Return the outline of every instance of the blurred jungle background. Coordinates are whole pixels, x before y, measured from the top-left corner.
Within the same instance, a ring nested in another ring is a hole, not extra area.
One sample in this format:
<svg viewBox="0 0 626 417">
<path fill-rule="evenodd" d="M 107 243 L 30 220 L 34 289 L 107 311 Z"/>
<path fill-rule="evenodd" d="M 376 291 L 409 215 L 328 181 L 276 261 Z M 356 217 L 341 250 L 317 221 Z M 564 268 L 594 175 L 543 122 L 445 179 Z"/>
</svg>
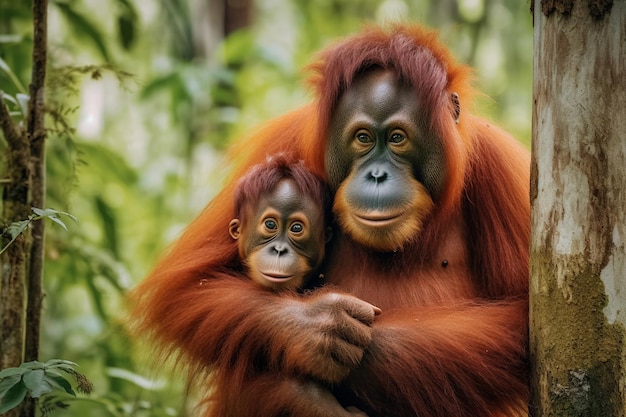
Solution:
<svg viewBox="0 0 626 417">
<path fill-rule="evenodd" d="M 166 416 L 193 415 L 193 398 L 188 398 L 180 376 L 151 361 L 149 348 L 132 344 L 122 331 L 124 294 L 146 275 L 160 252 L 173 240 L 218 190 L 226 172 L 221 162 L 227 144 L 255 125 L 310 100 L 303 69 L 315 52 L 338 37 L 356 31 L 366 22 L 417 21 L 437 29 L 458 58 L 476 68 L 476 84 L 485 94 L 478 109 L 525 142 L 530 143 L 531 111 L 532 25 L 528 1 L 508 0 L 51 0 L 49 6 L 47 102 L 47 207 L 73 214 L 80 222 L 67 222 L 68 231 L 48 221 L 44 278 L 45 292 L 41 341 L 41 361 L 59 357 L 75 362 L 94 385 L 94 391 L 51 415 L 72 416 Z M 0 0 L 0 86 L 17 122 L 21 117 L 19 109 L 20 97 L 28 92 L 33 34 L 30 1 Z M 7 144 L 0 134 L 0 155 L 4 155 Z"/>
</svg>

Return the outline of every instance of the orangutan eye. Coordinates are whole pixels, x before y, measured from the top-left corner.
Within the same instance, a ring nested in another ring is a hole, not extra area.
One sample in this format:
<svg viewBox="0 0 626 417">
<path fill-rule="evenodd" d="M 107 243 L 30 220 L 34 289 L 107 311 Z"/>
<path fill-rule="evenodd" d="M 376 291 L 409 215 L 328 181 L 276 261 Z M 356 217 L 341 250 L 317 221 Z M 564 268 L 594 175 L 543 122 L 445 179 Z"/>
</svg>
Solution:
<svg viewBox="0 0 626 417">
<path fill-rule="evenodd" d="M 372 142 L 372 138 L 371 137 L 368 133 L 361 131 L 357 133 L 356 136 L 357 141 L 363 144 L 367 144 Z"/>
<path fill-rule="evenodd" d="M 290 228 L 290 231 L 295 234 L 300 234 L 304 231 L 304 227 L 302 223 L 298 222 L 296 222 L 292 224 Z"/>
<path fill-rule="evenodd" d="M 389 142 L 395 144 L 399 144 L 403 142 L 406 138 L 405 136 L 399 133 L 394 133 L 390 136 L 389 141 Z"/>
<path fill-rule="evenodd" d="M 275 220 L 271 219 L 267 219 L 264 221 L 264 225 L 267 230 L 271 230 L 272 231 L 277 230 L 278 226 Z"/>
</svg>

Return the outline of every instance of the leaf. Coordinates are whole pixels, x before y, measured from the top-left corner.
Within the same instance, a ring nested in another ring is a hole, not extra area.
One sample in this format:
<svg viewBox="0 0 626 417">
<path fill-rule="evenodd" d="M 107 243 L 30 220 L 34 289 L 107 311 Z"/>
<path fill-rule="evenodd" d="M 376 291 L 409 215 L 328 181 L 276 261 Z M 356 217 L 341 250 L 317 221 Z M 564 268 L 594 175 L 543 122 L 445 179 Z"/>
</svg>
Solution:
<svg viewBox="0 0 626 417">
<path fill-rule="evenodd" d="M 43 380 L 44 376 L 44 369 L 39 369 L 37 370 L 29 370 L 23 375 L 22 379 L 27 388 L 31 391 L 39 386 Z"/>
<path fill-rule="evenodd" d="M 122 13 L 117 19 L 117 26 L 119 33 L 121 42 L 124 49 L 129 50 L 133 44 L 135 40 L 135 25 L 138 17 L 130 13 Z"/>
<path fill-rule="evenodd" d="M 70 382 L 66 378 L 59 374 L 50 371 L 46 371 L 46 378 L 51 385 L 66 392 L 67 393 L 73 396 L 77 396 L 75 392 L 72 388 Z"/>
<path fill-rule="evenodd" d="M 73 220 L 78 223 L 78 219 L 70 213 L 64 212 L 49 208 L 43 209 L 38 208 L 34 207 L 31 207 L 32 211 L 40 217 L 43 218 L 48 218 L 53 221 L 62 226 L 66 230 L 68 230 L 67 227 L 63 221 L 59 219 L 58 215 L 64 215 L 69 217 Z"/>
<path fill-rule="evenodd" d="M 134 184 L 137 180 L 137 172 L 128 163 L 124 157 L 120 155 L 117 151 L 113 151 L 107 147 L 96 143 L 81 143 L 80 150 L 83 160 L 89 164 L 91 172 L 95 175 L 108 180 L 113 180 L 121 182 L 127 185 Z"/>
<path fill-rule="evenodd" d="M 31 207 L 32 211 L 36 214 L 41 217 L 47 217 L 58 214 L 59 212 L 55 210 L 50 208 L 44 209 L 37 208 L 35 207 Z"/>
<path fill-rule="evenodd" d="M 13 239 L 14 239 L 22 233 L 28 226 L 30 222 L 30 220 L 24 220 L 20 221 L 14 222 L 9 225 L 6 230 L 8 231 L 12 238 Z"/>
<path fill-rule="evenodd" d="M 21 93 L 17 93 L 16 96 L 20 106 L 20 108 L 24 117 L 27 117 L 28 111 L 28 105 L 30 98 L 30 96 L 26 94 Z"/>
<path fill-rule="evenodd" d="M 117 219 L 115 211 L 108 205 L 106 201 L 98 196 L 96 196 L 94 200 L 97 210 L 102 220 L 102 226 L 105 236 L 107 245 L 114 257 L 119 258 L 117 227 Z"/>
<path fill-rule="evenodd" d="M 169 90 L 174 91 L 174 90 L 182 88 L 182 82 L 180 76 L 177 72 L 173 71 L 173 72 L 165 74 L 164 76 L 158 77 L 153 78 L 143 89 L 140 95 L 141 99 L 145 100 L 150 98 L 157 93 L 161 92 L 165 92 Z"/>
<path fill-rule="evenodd" d="M 69 217 L 70 218 L 76 223 L 78 223 L 80 222 L 78 218 L 75 216 L 69 213 L 65 212 L 61 212 L 61 214 L 62 214 Z"/>
<path fill-rule="evenodd" d="M 73 367 L 79 366 L 78 365 L 78 364 L 74 362 L 68 360 L 58 359 L 49 359 L 45 364 L 46 367 L 55 367 L 59 365 L 67 365 Z"/>
<path fill-rule="evenodd" d="M 75 364 L 74 365 L 64 364 L 56 364 L 58 365 L 54 365 L 54 367 L 49 367 L 52 369 L 57 369 L 67 373 L 71 375 L 73 375 L 77 372 L 74 368 Z"/>
<path fill-rule="evenodd" d="M 11 96 L 0 90 L 0 96 L 4 101 L 8 101 L 16 105 L 18 104 L 17 100 Z"/>
<path fill-rule="evenodd" d="M 38 398 L 43 395 L 53 390 L 53 386 L 47 381 L 45 377 L 45 373 L 43 369 L 39 369 L 37 370 L 33 370 L 27 373 L 23 376 L 22 380 L 25 386 L 29 389 L 31 397 Z"/>
<path fill-rule="evenodd" d="M 6 62 L 0 56 L 0 70 L 2 70 L 8 74 L 8 73 L 12 73 L 12 71 Z"/>
<path fill-rule="evenodd" d="M 52 216 L 47 217 L 52 221 L 58 224 L 63 227 L 67 232 L 68 228 L 67 227 L 58 217 Z"/>
<path fill-rule="evenodd" d="M 2 398 L 8 390 L 16 384 L 21 382 L 21 374 L 19 375 L 14 375 L 8 376 L 0 380 L 0 398 Z M 10 369 L 20 369 L 18 368 L 7 368 Z M 26 370 L 23 371 L 26 372 Z"/>
<path fill-rule="evenodd" d="M 21 403 L 25 397 L 27 392 L 26 386 L 20 382 L 12 386 L 6 393 L 2 399 L 0 406 L 0 414 L 12 409 Z"/>
<path fill-rule="evenodd" d="M 75 216 L 69 213 L 65 212 L 57 212 L 58 214 L 66 216 L 72 219 L 74 222 L 79 223 L 79 219 Z"/>
<path fill-rule="evenodd" d="M 23 368 L 31 370 L 43 369 L 45 365 L 42 363 L 38 361 L 31 361 L 20 364 L 20 367 Z"/>
<path fill-rule="evenodd" d="M 21 375 L 28 371 L 27 370 L 23 368 L 15 367 L 13 368 L 7 368 L 1 371 L 0 372 L 0 379 L 6 378 L 10 376 L 19 375 Z"/>
<path fill-rule="evenodd" d="M 111 367 L 107 369 L 107 375 L 115 378 L 119 378 L 132 383 L 144 389 L 153 391 L 161 389 L 165 386 L 165 382 L 161 380 L 154 380 L 148 379 L 140 375 L 125 369 Z"/>
<path fill-rule="evenodd" d="M 104 39 L 102 35 L 92 22 L 91 22 L 84 16 L 78 13 L 69 6 L 71 5 L 60 2 L 53 2 L 55 4 L 70 23 L 70 25 L 77 35 L 81 37 L 85 36 L 92 41 L 103 57 L 106 61 L 110 61 L 108 51 L 105 45 Z"/>
<path fill-rule="evenodd" d="M 17 77 L 6 62 L 0 56 L 0 70 L 4 71 L 11 80 L 18 90 L 22 92 L 25 92 L 26 90 Z"/>
</svg>

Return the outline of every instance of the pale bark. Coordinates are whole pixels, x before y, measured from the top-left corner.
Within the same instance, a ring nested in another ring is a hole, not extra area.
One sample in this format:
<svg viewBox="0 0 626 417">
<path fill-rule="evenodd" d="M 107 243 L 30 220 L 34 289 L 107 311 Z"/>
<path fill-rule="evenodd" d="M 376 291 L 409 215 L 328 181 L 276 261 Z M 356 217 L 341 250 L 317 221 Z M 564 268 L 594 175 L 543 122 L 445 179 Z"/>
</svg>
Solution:
<svg viewBox="0 0 626 417">
<path fill-rule="evenodd" d="M 592 1 L 536 1 L 534 9 L 535 55 L 534 72 L 533 148 L 531 196 L 532 207 L 530 344 L 532 359 L 532 393 L 531 406 L 536 416 L 605 416 L 626 417 L 626 47 L 626 1 Z"/>
</svg>

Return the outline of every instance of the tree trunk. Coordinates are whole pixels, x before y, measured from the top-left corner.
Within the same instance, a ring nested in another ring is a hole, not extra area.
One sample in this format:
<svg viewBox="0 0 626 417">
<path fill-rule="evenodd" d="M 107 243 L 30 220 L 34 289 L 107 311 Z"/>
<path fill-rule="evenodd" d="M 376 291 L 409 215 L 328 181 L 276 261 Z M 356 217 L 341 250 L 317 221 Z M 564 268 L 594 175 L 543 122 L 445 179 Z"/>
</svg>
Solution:
<svg viewBox="0 0 626 417">
<path fill-rule="evenodd" d="M 532 213 L 530 315 L 530 345 L 532 361 L 531 408 L 536 416 L 560 416 L 626 417 L 626 74 L 626 2 L 605 0 L 583 1 L 535 0 L 534 15 L 534 95 L 531 194 Z"/>
<path fill-rule="evenodd" d="M 47 57 L 47 0 L 33 0 L 33 52 L 32 75 L 29 91 L 30 96 L 25 128 L 18 127 L 11 118 L 4 102 L 0 96 L 0 126 L 8 145 L 6 160 L 8 183 L 4 186 L 2 195 L 3 201 L 2 224 L 25 220 L 32 214 L 31 207 L 45 208 L 45 147 L 46 131 L 44 125 L 44 91 Z M 38 360 L 41 310 L 43 296 L 42 285 L 44 254 L 44 220 L 34 221 L 31 234 L 26 231 L 10 245 L 0 261 L 1 270 L 0 297 L 0 369 L 19 366 L 22 362 Z M 6 413 L 6 417 L 35 417 L 35 400 L 28 396 L 22 404 Z M 8 243 L 4 240 L 1 247 Z"/>
<path fill-rule="evenodd" d="M 46 75 L 47 57 L 47 0 L 35 0 L 33 4 L 33 18 L 34 38 L 32 78 L 30 86 L 29 116 L 27 122 L 27 130 L 30 141 L 31 175 L 30 180 L 31 194 L 30 203 L 32 207 L 45 209 L 45 141 L 47 136 L 44 124 L 45 109 L 44 104 L 44 88 Z M 43 219 L 35 222 L 32 227 L 32 244 L 30 252 L 28 280 L 28 298 L 27 306 L 25 348 L 24 361 L 39 360 L 39 341 L 42 303 L 43 297 L 43 275 L 45 223 Z"/>
<path fill-rule="evenodd" d="M 0 290 L 0 369 L 11 367 L 17 367 L 23 361 L 24 329 L 26 259 L 28 251 L 28 234 L 23 234 L 12 243 L 0 258 L 1 275 Z M 24 132 L 13 124 L 4 101 L 0 97 L 0 124 L 8 145 L 6 160 L 7 167 L 5 176 L 9 181 L 3 188 L 2 198 L 3 202 L 2 223 L 7 224 L 17 220 L 24 220 L 30 215 L 30 207 L 28 202 L 30 169 L 29 150 Z M 6 417 L 15 417 L 19 415 L 19 409 L 14 409 L 6 412 Z M 2 248 L 8 243 L 9 238 L 1 239 Z"/>
<path fill-rule="evenodd" d="M 4 253 L 0 259 L 0 316 L 1 320 L 0 331 L 0 369 L 18 366 L 22 361 L 24 322 L 25 290 L 25 267 L 27 248 L 27 240 L 24 235 L 18 238 Z M 28 201 L 30 174 L 29 148 L 22 130 L 14 124 L 0 92 L 0 126 L 8 146 L 6 157 L 6 171 L 3 176 L 8 180 L 2 191 L 2 223 L 7 224 L 17 220 L 26 219 L 30 213 Z M 2 249 L 9 242 L 10 237 L 5 235 L 0 241 Z"/>
</svg>

